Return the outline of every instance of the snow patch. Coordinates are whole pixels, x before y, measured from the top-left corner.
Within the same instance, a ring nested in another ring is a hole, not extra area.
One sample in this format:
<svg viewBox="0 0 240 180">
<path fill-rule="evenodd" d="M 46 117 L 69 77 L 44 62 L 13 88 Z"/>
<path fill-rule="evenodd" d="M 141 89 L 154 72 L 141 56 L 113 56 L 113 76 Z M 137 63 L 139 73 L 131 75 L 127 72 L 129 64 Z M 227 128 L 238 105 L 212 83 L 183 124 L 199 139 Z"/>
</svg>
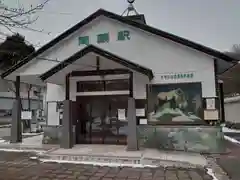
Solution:
<svg viewBox="0 0 240 180">
<path fill-rule="evenodd" d="M 22 135 L 26 135 L 26 136 L 31 135 L 35 136 L 33 135 L 39 135 L 43 134 L 43 132 L 37 133 L 32 133 L 34 132 L 30 133 L 22 133 Z"/>
<path fill-rule="evenodd" d="M 0 125 L 0 128 L 7 128 L 11 127 L 11 124 L 7 124 L 9 125 Z"/>
<path fill-rule="evenodd" d="M 224 135 L 224 138 L 229 141 L 237 144 L 240 144 L 240 142 L 235 139 L 228 136 Z"/>
<path fill-rule="evenodd" d="M 212 169 L 208 168 L 207 169 L 207 174 L 209 174 L 213 179 L 214 180 L 219 180 L 215 175 Z"/>
<path fill-rule="evenodd" d="M 0 151 L 11 152 L 30 152 L 41 153 L 45 152 L 45 151 L 30 149 L 13 149 L 7 148 L 9 149 L 5 148 L 0 148 Z"/>
<path fill-rule="evenodd" d="M 222 131 L 225 133 L 240 133 L 240 130 L 236 129 L 231 129 L 226 127 L 222 127 Z"/>
<path fill-rule="evenodd" d="M 30 159 L 35 160 L 39 159 L 37 158 L 39 157 L 30 157 Z"/>
<path fill-rule="evenodd" d="M 0 139 L 0 143 L 2 143 L 7 142 L 7 141 L 1 138 Z"/>
</svg>

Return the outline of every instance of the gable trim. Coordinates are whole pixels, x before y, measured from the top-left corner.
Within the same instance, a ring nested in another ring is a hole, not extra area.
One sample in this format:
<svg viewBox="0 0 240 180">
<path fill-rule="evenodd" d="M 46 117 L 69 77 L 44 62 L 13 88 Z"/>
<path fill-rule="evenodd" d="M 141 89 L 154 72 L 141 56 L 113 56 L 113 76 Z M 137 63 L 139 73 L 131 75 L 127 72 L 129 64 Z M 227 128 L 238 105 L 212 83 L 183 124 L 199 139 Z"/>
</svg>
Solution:
<svg viewBox="0 0 240 180">
<path fill-rule="evenodd" d="M 51 69 L 40 76 L 40 77 L 43 81 L 47 79 L 56 73 L 60 71 L 69 65 L 73 63 L 77 60 L 81 58 L 87 54 L 92 52 L 97 54 L 108 59 L 120 64 L 126 67 L 136 71 L 147 76 L 151 80 L 154 78 L 152 70 L 144 67 L 132 62 L 117 56 L 109 52 L 92 45 L 90 45 L 82 49 L 70 57 L 60 63 Z"/>
<path fill-rule="evenodd" d="M 118 21 L 123 23 L 145 31 L 156 35 L 170 40 L 183 45 L 199 51 L 214 57 L 217 58 L 230 62 L 234 62 L 239 61 L 225 54 L 218 51 L 202 45 L 191 41 L 186 39 L 172 34 L 152 27 L 145 24 L 141 23 L 131 20 L 130 19 L 116 14 L 102 9 L 99 9 L 94 13 L 89 16 L 77 24 L 60 35 L 59 36 L 40 48 L 40 49 L 33 53 L 9 69 L 0 76 L 3 78 L 7 76 L 30 61 L 56 44 L 85 25 L 89 23 L 101 15 Z"/>
</svg>

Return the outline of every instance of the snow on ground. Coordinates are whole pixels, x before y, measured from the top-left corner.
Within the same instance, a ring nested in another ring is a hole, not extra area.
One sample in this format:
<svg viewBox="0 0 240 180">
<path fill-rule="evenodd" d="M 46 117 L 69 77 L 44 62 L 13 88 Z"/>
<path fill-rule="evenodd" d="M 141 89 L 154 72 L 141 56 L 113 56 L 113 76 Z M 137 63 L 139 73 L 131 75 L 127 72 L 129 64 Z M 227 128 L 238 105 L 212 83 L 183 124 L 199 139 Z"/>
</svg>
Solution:
<svg viewBox="0 0 240 180">
<path fill-rule="evenodd" d="M 22 144 L 27 145 L 42 145 L 43 134 L 41 134 L 39 135 L 27 138 L 24 138 Z"/>
<path fill-rule="evenodd" d="M 224 135 L 224 138 L 229 141 L 233 143 L 240 144 L 240 142 L 237 140 L 228 136 Z"/>
<path fill-rule="evenodd" d="M 214 180 L 218 180 L 216 176 L 214 174 L 212 169 L 208 168 L 207 167 L 207 172 L 213 179 Z"/>
<path fill-rule="evenodd" d="M 240 133 L 240 130 L 236 129 L 231 129 L 223 126 L 222 129 L 223 133 Z M 225 135 L 224 134 L 224 138 L 229 141 L 233 143 L 240 144 L 240 141 L 237 140 L 229 136 Z"/>
<path fill-rule="evenodd" d="M 240 130 L 236 129 L 231 129 L 226 127 L 222 127 L 222 131 L 225 133 L 240 133 Z"/>
</svg>

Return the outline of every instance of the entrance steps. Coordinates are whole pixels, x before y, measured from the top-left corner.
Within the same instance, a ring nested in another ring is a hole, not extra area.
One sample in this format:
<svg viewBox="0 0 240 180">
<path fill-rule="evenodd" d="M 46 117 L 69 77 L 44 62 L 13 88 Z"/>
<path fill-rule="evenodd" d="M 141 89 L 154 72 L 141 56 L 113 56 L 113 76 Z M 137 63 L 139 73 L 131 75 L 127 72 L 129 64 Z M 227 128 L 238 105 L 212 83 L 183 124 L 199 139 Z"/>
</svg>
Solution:
<svg viewBox="0 0 240 180">
<path fill-rule="evenodd" d="M 154 149 L 147 149 L 136 151 L 126 151 L 126 146 L 98 145 L 80 145 L 71 149 L 56 149 L 45 153 L 41 153 L 38 158 L 40 161 L 47 162 L 71 163 L 82 164 L 89 164 L 103 166 L 120 166 L 143 167 L 173 166 L 182 167 L 193 168 L 204 167 L 207 165 L 207 161 L 204 157 L 199 154 L 195 153 L 177 152 L 171 152 L 161 151 Z"/>
</svg>

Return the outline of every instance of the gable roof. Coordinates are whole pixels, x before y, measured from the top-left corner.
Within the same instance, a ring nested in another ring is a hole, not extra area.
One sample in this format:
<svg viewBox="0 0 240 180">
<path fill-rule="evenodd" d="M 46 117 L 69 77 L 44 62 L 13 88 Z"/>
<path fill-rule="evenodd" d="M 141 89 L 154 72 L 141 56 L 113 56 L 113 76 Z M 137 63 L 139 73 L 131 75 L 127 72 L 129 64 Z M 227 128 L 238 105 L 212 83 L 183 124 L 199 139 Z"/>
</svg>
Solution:
<svg viewBox="0 0 240 180">
<path fill-rule="evenodd" d="M 56 73 L 60 71 L 69 65 L 73 63 L 87 54 L 93 52 L 101 56 L 120 64 L 126 67 L 148 76 L 150 80 L 153 79 L 153 74 L 152 70 L 144 67 L 132 62 L 117 56 L 109 52 L 95 46 L 91 45 L 88 46 L 82 49 L 70 57 L 66 59 L 57 65 L 40 76 L 40 77 L 43 81 L 50 77 Z"/>
<path fill-rule="evenodd" d="M 172 34 L 155 28 L 147 25 L 146 24 L 137 22 L 125 17 L 116 14 L 102 9 L 99 9 L 94 13 L 89 16 L 77 24 L 60 35 L 45 45 L 35 52 L 31 54 L 27 57 L 9 69 L 0 76 L 3 78 L 7 76 L 30 61 L 45 51 L 52 47 L 56 44 L 85 25 L 89 23 L 95 19 L 100 16 L 104 16 L 110 18 L 137 28 L 156 35 L 162 37 L 191 48 L 207 54 L 214 57 L 230 62 L 234 62 L 238 60 L 228 56 L 225 54 L 218 51 L 202 45 L 191 41 L 186 39 Z"/>
</svg>

